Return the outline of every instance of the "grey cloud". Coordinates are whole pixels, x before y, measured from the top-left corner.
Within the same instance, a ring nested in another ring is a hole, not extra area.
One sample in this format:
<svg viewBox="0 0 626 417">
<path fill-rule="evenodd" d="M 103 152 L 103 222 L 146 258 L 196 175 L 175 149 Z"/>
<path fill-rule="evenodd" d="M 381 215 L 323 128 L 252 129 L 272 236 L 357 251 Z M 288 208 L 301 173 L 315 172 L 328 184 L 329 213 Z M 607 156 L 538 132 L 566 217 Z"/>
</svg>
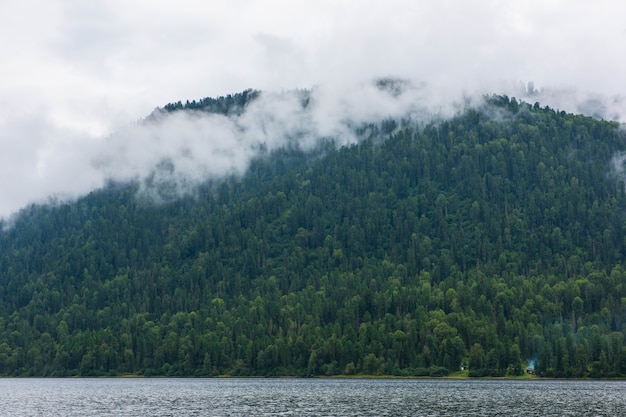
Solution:
<svg viewBox="0 0 626 417">
<path fill-rule="evenodd" d="M 0 175 L 15 180 L 2 186 L 3 201 L 0 207 L 0 217 L 5 217 L 29 202 L 45 202 L 50 195 L 60 199 L 76 198 L 111 181 L 119 182 L 135 181 L 142 186 L 140 192 L 156 201 L 194 192 L 197 186 L 205 180 L 243 174 L 261 148 L 270 152 L 293 143 L 306 150 L 315 147 L 321 139 L 333 138 L 339 146 L 358 141 L 354 128 L 366 123 L 378 123 L 387 118 L 409 118 L 416 122 L 427 122 L 435 118 L 450 117 L 479 96 L 479 92 L 459 94 L 454 98 L 447 92 L 441 92 L 429 84 L 389 78 L 367 83 L 318 85 L 308 91 L 262 92 L 258 98 L 250 102 L 243 113 L 228 116 L 197 111 L 173 112 L 157 111 L 149 118 L 122 129 L 106 137 L 84 137 L 69 129 L 60 127 L 49 120 L 29 117 L 0 126 L 0 141 L 11 145 L 11 149 L 0 157 Z M 626 115 L 625 101 L 619 98 L 607 99 L 600 95 L 585 95 L 576 90 L 539 88 L 522 83 L 502 87 L 503 92 L 532 103 L 536 101 L 570 111 L 581 111 L 597 117 Z M 166 194 L 154 193 L 159 188 L 167 190 Z M 19 137 L 27 137 L 29 141 L 15 141 Z"/>
<path fill-rule="evenodd" d="M 502 94 L 509 94 L 530 103 L 538 102 L 542 105 L 548 105 L 553 108 L 569 112 L 582 114 L 600 119 L 615 121 L 626 123 L 626 97 L 621 95 L 609 95 L 586 91 L 573 87 L 535 86 L 533 82 L 525 83 L 519 82 L 514 84 L 503 85 L 500 90 Z"/>
<path fill-rule="evenodd" d="M 415 116 L 430 113 L 453 114 L 459 97 L 487 93 L 503 93 L 565 110 L 625 121 L 626 58 L 623 53 L 625 2 L 614 0 L 605 3 L 531 0 L 523 2 L 398 0 L 349 2 L 325 0 L 304 3 L 279 0 L 217 2 L 96 0 L 91 2 L 26 0 L 6 3 L 0 18 L 0 37 L 12 41 L 0 43 L 0 146 L 0 173 L 12 180 L 0 185 L 0 217 L 51 194 L 75 196 L 103 184 L 107 177 L 123 179 L 147 178 L 157 165 L 184 184 L 184 177 L 200 178 L 225 172 L 242 172 L 259 141 L 277 147 L 291 135 L 312 146 L 317 136 L 335 136 L 347 143 L 355 140 L 347 122 L 409 113 Z M 174 115 L 151 126 L 141 123 L 122 129 L 128 122 L 145 116 L 157 105 L 171 101 L 234 93 L 250 88 L 279 92 L 315 86 L 310 108 L 304 111 L 288 93 L 271 93 L 239 119 Z M 381 95 L 365 80 L 388 75 L 426 81 L 397 96 Z M 530 94 L 518 84 L 534 79 L 538 92 Z M 171 165 L 158 163 L 171 158 Z"/>
<path fill-rule="evenodd" d="M 4 151 L 0 154 L 0 175 L 3 180 L 0 189 L 0 217 L 5 217 L 27 204 L 35 202 L 41 203 L 52 197 L 67 198 L 76 197 L 101 185 L 101 179 L 98 173 L 93 171 L 86 156 L 90 154 L 93 143 L 85 137 L 76 137 L 72 131 L 55 126 L 52 121 L 34 116 L 24 116 L 0 125 L 0 142 Z"/>
<path fill-rule="evenodd" d="M 432 108 L 424 86 L 416 87 L 404 81 L 400 88 L 382 88 L 372 83 L 360 84 L 339 89 L 319 86 L 310 91 L 266 92 L 248 105 L 242 114 L 229 116 L 190 111 L 169 113 L 158 112 L 150 119 L 113 135 L 106 140 L 101 153 L 96 153 L 92 159 L 93 169 L 102 174 L 103 178 L 119 181 L 138 181 L 139 185 L 168 183 L 168 189 L 190 194 L 196 185 L 210 178 L 221 178 L 227 175 L 243 173 L 261 148 L 270 152 L 291 143 L 306 150 L 315 147 L 321 139 L 331 138 L 341 145 L 357 142 L 354 128 L 365 123 L 376 123 L 390 117 L 427 118 L 442 111 L 442 107 Z"/>
</svg>

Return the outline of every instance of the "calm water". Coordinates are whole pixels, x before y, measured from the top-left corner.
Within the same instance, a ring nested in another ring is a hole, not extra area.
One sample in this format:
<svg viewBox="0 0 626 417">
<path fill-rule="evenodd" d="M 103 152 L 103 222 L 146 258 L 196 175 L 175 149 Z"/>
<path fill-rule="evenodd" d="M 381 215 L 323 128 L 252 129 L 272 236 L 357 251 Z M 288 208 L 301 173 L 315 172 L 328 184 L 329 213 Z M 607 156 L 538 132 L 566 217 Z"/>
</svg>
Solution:
<svg viewBox="0 0 626 417">
<path fill-rule="evenodd" d="M 314 379 L 0 379 L 0 416 L 256 416 L 613 416 L 626 416 L 626 382 L 585 381 L 440 380 L 336 380 Z"/>
</svg>

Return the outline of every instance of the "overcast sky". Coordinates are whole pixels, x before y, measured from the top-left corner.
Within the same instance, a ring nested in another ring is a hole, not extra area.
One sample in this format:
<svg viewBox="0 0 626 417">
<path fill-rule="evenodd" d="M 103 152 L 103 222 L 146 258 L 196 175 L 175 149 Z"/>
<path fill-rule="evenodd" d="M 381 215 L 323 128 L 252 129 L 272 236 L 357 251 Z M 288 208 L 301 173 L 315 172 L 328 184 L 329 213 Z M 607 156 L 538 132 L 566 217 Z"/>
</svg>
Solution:
<svg viewBox="0 0 626 417">
<path fill-rule="evenodd" d="M 174 0 L 0 0 L 0 217 L 5 217 L 27 204 L 41 201 L 50 195 L 75 197 L 102 185 L 104 174 L 93 167 L 111 136 L 122 130 L 125 142 L 132 139 L 127 127 L 163 104 L 235 93 L 250 88 L 276 92 L 324 85 L 327 90 L 362 83 L 375 77 L 396 76 L 427 84 L 433 98 L 451 100 L 466 92 L 508 92 L 515 86 L 531 81 L 546 92 L 543 99 L 571 111 L 591 97 L 606 117 L 626 121 L 626 2 L 619 0 L 383 0 Z M 135 163 L 135 155 L 126 149 L 108 153 L 127 152 L 122 159 L 127 168 Z M 182 138 L 195 151 L 189 133 Z M 195 124 L 195 129 L 213 126 Z M 180 124 L 165 126 L 170 131 Z M 136 152 L 146 152 L 138 145 Z"/>
</svg>

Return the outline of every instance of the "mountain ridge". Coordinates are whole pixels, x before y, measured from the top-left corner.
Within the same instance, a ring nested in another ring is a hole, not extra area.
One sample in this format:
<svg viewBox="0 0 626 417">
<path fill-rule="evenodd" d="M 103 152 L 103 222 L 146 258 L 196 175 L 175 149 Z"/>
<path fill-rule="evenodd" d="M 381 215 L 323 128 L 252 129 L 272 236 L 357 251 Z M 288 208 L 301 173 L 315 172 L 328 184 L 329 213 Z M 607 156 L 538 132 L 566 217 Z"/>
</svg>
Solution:
<svg viewBox="0 0 626 417">
<path fill-rule="evenodd" d="M 330 138 L 312 149 L 278 148 L 256 157 L 245 174 L 208 181 L 193 194 L 155 206 L 137 199 L 140 183 L 115 184 L 70 203 L 28 208 L 0 236 L 0 374 L 49 376 L 134 374 L 185 376 L 244 375 L 328 375 L 347 374 L 440 375 L 468 365 L 472 376 L 518 374 L 533 360 L 540 375 L 563 377 L 626 376 L 626 272 L 624 268 L 624 181 L 610 161 L 626 149 L 625 137 L 617 124 L 571 114 L 501 96 L 489 96 L 482 107 L 470 108 L 450 119 L 421 124 L 392 119 L 363 127 L 360 142 L 341 147 Z M 226 102 L 240 109 L 241 98 L 200 101 L 221 114 L 231 114 Z M 199 105 L 176 105 L 168 111 L 186 111 Z"/>
</svg>

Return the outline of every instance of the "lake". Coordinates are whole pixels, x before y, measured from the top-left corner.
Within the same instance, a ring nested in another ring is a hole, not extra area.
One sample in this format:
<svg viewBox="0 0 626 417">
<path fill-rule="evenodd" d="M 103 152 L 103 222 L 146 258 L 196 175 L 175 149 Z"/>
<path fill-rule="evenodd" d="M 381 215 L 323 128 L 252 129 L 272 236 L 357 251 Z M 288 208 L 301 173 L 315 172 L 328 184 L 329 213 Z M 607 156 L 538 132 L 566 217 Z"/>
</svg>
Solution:
<svg viewBox="0 0 626 417">
<path fill-rule="evenodd" d="M 134 379 L 67 379 L 9 378 L 0 380 L 0 416 L 171 416 L 390 416 L 626 416 L 626 381 L 489 380 L 415 379 L 209 379 L 138 378 Z"/>
</svg>

